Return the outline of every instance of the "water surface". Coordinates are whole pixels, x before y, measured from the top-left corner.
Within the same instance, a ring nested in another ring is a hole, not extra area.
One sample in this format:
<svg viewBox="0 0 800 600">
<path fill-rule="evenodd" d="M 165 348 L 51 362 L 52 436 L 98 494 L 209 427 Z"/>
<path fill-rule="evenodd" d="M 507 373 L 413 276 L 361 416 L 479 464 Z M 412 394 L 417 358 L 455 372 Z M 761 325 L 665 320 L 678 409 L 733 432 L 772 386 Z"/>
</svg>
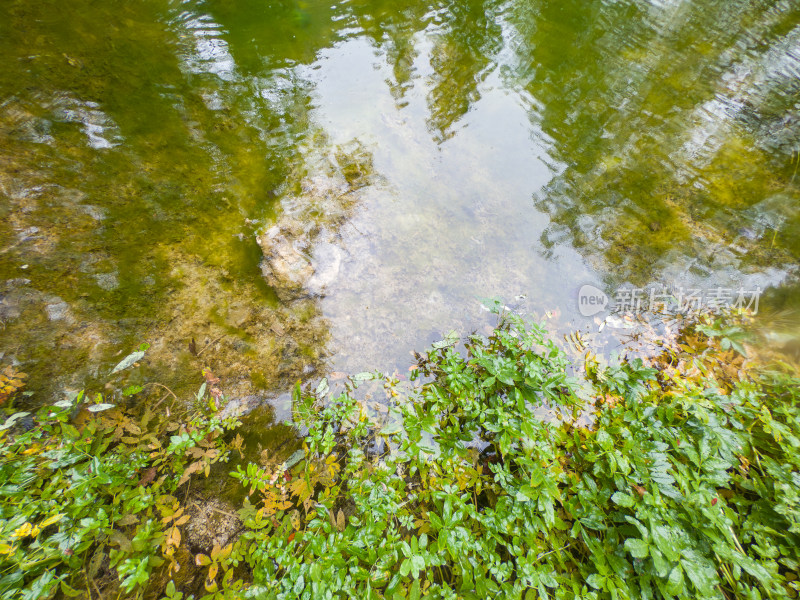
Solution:
<svg viewBox="0 0 800 600">
<path fill-rule="evenodd" d="M 347 2 L 237 1 L 69 2 L 0 0 L 0 362 L 18 362 L 32 375 L 31 388 L 46 395 L 100 381 L 118 358 L 143 340 L 152 345 L 144 372 L 181 390 L 195 386 L 202 366 L 215 368 L 229 394 L 268 397 L 285 391 L 293 380 L 344 371 L 408 369 L 412 348 L 421 349 L 452 329 L 465 336 L 491 323 L 478 298 L 492 296 L 547 320 L 554 332 L 597 331 L 602 322 L 579 314 L 576 291 L 589 282 L 611 295 L 623 285 L 762 289 L 774 340 L 796 337 L 797 269 L 800 246 L 800 6 L 796 2 L 714 1 Z M 302 293 L 288 295 L 268 276 L 258 238 L 276 226 L 316 269 Z M 615 346 L 613 322 L 597 343 Z"/>
</svg>

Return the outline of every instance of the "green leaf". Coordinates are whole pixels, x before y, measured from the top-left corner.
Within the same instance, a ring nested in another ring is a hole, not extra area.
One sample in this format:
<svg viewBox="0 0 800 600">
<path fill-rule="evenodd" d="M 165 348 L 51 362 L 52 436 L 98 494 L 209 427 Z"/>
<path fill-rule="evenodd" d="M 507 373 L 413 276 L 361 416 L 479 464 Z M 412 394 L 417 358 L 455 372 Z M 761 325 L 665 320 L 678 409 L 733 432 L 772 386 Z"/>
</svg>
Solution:
<svg viewBox="0 0 800 600">
<path fill-rule="evenodd" d="M 305 458 L 305 452 L 303 449 L 299 449 L 292 454 L 282 465 L 282 469 L 285 470 L 291 469 L 293 467 Z"/>
<path fill-rule="evenodd" d="M 380 435 L 388 436 L 393 435 L 400 433 L 404 431 L 403 423 L 402 420 L 396 420 L 389 423 L 382 428 L 379 432 Z"/>
<path fill-rule="evenodd" d="M 142 391 L 143 387 L 139 385 L 132 385 L 123 390 L 123 396 L 128 397 L 136 394 Z"/>
<path fill-rule="evenodd" d="M 412 567 L 411 558 L 406 558 L 401 565 L 399 572 L 402 577 L 408 576 Z"/>
<path fill-rule="evenodd" d="M 611 500 L 616 504 L 623 507 L 630 507 L 634 505 L 635 501 L 634 497 L 632 495 L 624 493 L 618 491 L 612 495 Z"/>
<path fill-rule="evenodd" d="M 625 541 L 624 546 L 627 551 L 635 558 L 643 559 L 647 557 L 649 548 L 648 543 L 641 539 L 635 538 L 630 538 Z"/>
<path fill-rule="evenodd" d="M 130 367 L 144 357 L 145 353 L 144 351 L 137 351 L 132 353 L 127 356 L 114 367 L 110 374 L 114 374 Z"/>
<path fill-rule="evenodd" d="M 62 593 L 69 597 L 76 597 L 82 595 L 85 591 L 77 590 L 68 585 L 64 580 L 60 580 L 60 586 Z"/>
<path fill-rule="evenodd" d="M 303 575 L 300 575 L 295 582 L 293 589 L 293 593 L 298 596 L 301 594 L 305 586 L 305 583 Z"/>
<path fill-rule="evenodd" d="M 354 375 L 350 376 L 350 379 L 355 382 L 361 382 L 371 380 L 375 378 L 374 374 L 371 372 L 361 372 Z"/>
<path fill-rule="evenodd" d="M 682 596 L 684 591 L 684 578 L 682 569 L 680 565 L 676 565 L 672 570 L 669 575 L 667 583 L 665 587 L 669 594 Z"/>
<path fill-rule="evenodd" d="M 603 428 L 597 432 L 596 437 L 596 442 L 600 445 L 603 450 L 608 451 L 613 447 L 613 440 L 607 432 Z"/>
<path fill-rule="evenodd" d="M 318 399 L 322 399 L 329 393 L 330 387 L 327 378 L 323 378 L 319 383 L 315 390 L 315 395 Z"/>
<path fill-rule="evenodd" d="M 719 578 L 713 564 L 709 561 L 705 564 L 695 561 L 691 561 L 683 559 L 681 564 L 689 580 L 702 595 L 710 597 L 714 595 L 716 588 L 719 583 Z"/>
<path fill-rule="evenodd" d="M 31 414 L 28 412 L 18 412 L 11 415 L 0 427 L 0 431 L 7 429 L 11 427 L 20 419 Z"/>
<path fill-rule="evenodd" d="M 605 577 L 598 574 L 591 574 L 586 579 L 586 583 L 590 586 L 596 589 L 601 590 L 605 589 Z"/>
<path fill-rule="evenodd" d="M 415 579 L 411 587 L 409 594 L 409 600 L 419 600 L 420 596 L 420 583 L 419 579 Z"/>
<path fill-rule="evenodd" d="M 664 526 L 653 526 L 651 529 L 651 535 L 654 542 L 657 547 L 670 562 L 676 561 L 680 555 L 680 551 L 677 547 L 677 541 L 675 536 L 671 530 Z"/>
<path fill-rule="evenodd" d="M 431 347 L 434 349 L 441 349 L 449 347 L 455 345 L 459 340 L 459 334 L 455 331 L 450 331 L 443 340 L 433 343 Z"/>
</svg>

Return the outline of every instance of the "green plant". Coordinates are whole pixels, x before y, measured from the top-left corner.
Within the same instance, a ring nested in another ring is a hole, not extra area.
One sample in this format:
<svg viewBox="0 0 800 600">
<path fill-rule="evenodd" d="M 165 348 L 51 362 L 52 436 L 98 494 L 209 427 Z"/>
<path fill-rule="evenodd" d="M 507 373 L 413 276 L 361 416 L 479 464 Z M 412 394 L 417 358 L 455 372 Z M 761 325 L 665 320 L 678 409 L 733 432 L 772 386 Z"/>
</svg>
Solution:
<svg viewBox="0 0 800 600">
<path fill-rule="evenodd" d="M 227 460 L 227 450 L 220 435 L 235 422 L 222 423 L 214 414 L 198 414 L 184 422 L 170 421 L 147 410 L 137 417 L 107 402 L 100 394 L 90 401 L 82 392 L 66 400 L 42 408 L 35 414 L 13 413 L 0 428 L 0 559 L 0 598 L 48 598 L 58 591 L 67 596 L 91 595 L 99 569 L 106 558 L 116 572 L 120 589 L 131 596 L 142 592 L 156 569 L 175 569 L 175 552 L 181 543 L 180 527 L 188 518 L 173 493 L 193 472 L 207 472 L 211 463 Z M 113 373 L 129 368 L 144 355 L 142 350 L 123 360 Z M 135 394 L 128 388 L 122 395 Z"/>
<path fill-rule="evenodd" d="M 311 393 L 295 388 L 294 417 L 308 428 L 303 447 L 282 463 L 240 462 L 231 474 L 246 494 L 239 515 L 245 527 L 238 538 L 190 557 L 181 529 L 190 518 L 176 491 L 190 479 L 241 448 L 241 437 L 225 442 L 223 434 L 237 425 L 216 416 L 223 399 L 216 376 L 206 370 L 192 419 L 170 420 L 146 410 L 135 418 L 100 395 L 89 401 L 81 394 L 31 415 L 15 412 L 0 429 L 0 598 L 91 595 L 101 563 L 110 564 L 122 595 L 182 599 L 197 591 L 170 580 L 180 567 L 201 568 L 206 598 L 433 598 L 590 598 L 796 598 L 800 557 L 800 383 L 794 374 L 746 366 L 735 345 L 721 343 L 735 333 L 725 321 L 684 330 L 677 350 L 666 350 L 647 364 L 639 358 L 604 367 L 590 357 L 582 380 L 568 374 L 580 372 L 538 326 L 506 314 L 490 337 L 470 336 L 461 354 L 452 335 L 418 357 L 414 386 L 373 372 L 354 375 L 342 393 L 332 399 L 325 379 Z M 378 419 L 356 398 L 358 384 L 382 379 L 387 408 Z M 552 413 L 546 420 L 536 416 L 543 407 Z M 121 396 L 142 393 L 128 386 Z"/>
<path fill-rule="evenodd" d="M 593 378 L 580 391 L 594 400 L 592 428 L 580 427 L 576 418 L 583 405 L 577 382 L 566 375 L 570 363 L 539 326 L 529 326 L 511 314 L 490 337 L 472 336 L 464 356 L 447 343 L 438 344 L 421 360 L 417 372 L 428 380 L 406 400 L 396 397 L 389 425 L 370 424 L 350 392 L 321 405 L 318 394 L 297 394 L 298 413 L 307 417 L 305 460 L 292 469 L 261 474 L 254 464 L 236 474 L 261 500 L 243 513 L 248 531 L 232 546 L 231 565 L 247 564 L 253 581 L 239 583 L 245 596 L 264 598 L 675 598 L 776 598 L 796 594 L 800 539 L 800 478 L 798 380 L 786 375 L 757 373 L 735 380 L 717 359 L 730 351 L 696 330 L 686 334 L 701 347 L 664 355 L 650 366 L 637 359 L 604 369 L 592 368 Z M 377 456 L 366 453 L 372 439 L 381 435 L 389 441 L 389 450 Z M 558 418 L 543 422 L 533 414 L 540 405 L 558 409 Z M 221 588 L 208 597 L 226 597 Z"/>
</svg>

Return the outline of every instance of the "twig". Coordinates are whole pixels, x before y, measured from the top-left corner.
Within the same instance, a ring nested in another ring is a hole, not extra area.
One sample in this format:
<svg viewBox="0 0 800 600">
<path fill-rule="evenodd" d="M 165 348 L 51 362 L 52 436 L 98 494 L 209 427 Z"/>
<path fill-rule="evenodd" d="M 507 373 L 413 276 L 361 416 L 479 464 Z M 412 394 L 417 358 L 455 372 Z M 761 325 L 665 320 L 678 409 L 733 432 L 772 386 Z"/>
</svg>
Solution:
<svg viewBox="0 0 800 600">
<path fill-rule="evenodd" d="M 217 509 L 211 506 L 206 506 L 206 508 L 210 510 L 229 517 L 235 518 L 239 521 L 239 516 L 232 513 Z M 202 510 L 200 506 L 195 502 L 191 503 L 199 510 Z"/>
<path fill-rule="evenodd" d="M 0 249 L 0 254 L 4 254 L 9 251 L 13 249 L 21 244 L 21 241 L 19 241 L 15 243 L 1 250 Z"/>
<path fill-rule="evenodd" d="M 168 398 L 170 394 L 168 393 L 167 393 L 150 409 L 154 411 L 164 400 Z"/>
<path fill-rule="evenodd" d="M 223 335 L 221 335 L 217 338 L 211 341 L 199 351 L 197 352 L 196 356 L 198 357 L 208 348 L 213 344 L 222 339 L 225 335 L 224 333 Z"/>
<path fill-rule="evenodd" d="M 166 386 L 162 384 L 155 382 L 151 382 L 144 385 L 148 386 L 146 385 L 152 385 L 160 387 L 164 389 L 170 394 L 171 394 L 177 402 L 178 398 L 175 393 Z"/>
<path fill-rule="evenodd" d="M 91 589 L 89 585 L 90 578 L 89 577 L 88 572 L 85 567 L 85 562 L 84 564 L 84 574 L 86 581 L 86 588 L 88 595 L 89 600 L 92 598 Z"/>
</svg>

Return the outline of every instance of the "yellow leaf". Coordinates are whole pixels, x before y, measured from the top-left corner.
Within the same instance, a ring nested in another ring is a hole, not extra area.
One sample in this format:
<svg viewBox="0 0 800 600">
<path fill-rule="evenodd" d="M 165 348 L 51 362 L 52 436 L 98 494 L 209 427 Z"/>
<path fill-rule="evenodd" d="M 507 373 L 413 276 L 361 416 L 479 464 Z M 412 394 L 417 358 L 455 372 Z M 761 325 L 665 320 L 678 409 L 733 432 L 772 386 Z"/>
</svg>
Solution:
<svg viewBox="0 0 800 600">
<path fill-rule="evenodd" d="M 60 513 L 59 514 L 53 515 L 49 517 L 39 525 L 42 529 L 57 522 L 61 520 L 64 516 L 64 514 Z"/>
<path fill-rule="evenodd" d="M 212 548 L 210 555 L 211 559 L 213 560 L 217 560 L 220 552 L 221 551 L 221 547 L 217 544 L 215 543 Z"/>
<path fill-rule="evenodd" d="M 299 530 L 302 526 L 302 521 L 299 510 L 294 510 L 289 514 L 290 518 L 293 528 Z"/>
<path fill-rule="evenodd" d="M 131 514 L 127 514 L 120 519 L 117 523 L 118 525 L 125 526 L 131 525 L 140 522 L 137 516 Z"/>
<path fill-rule="evenodd" d="M 15 530 L 12 534 L 12 537 L 17 538 L 23 538 L 29 536 L 33 530 L 33 526 L 28 521 Z"/>
<path fill-rule="evenodd" d="M 5 555 L 11 554 L 15 552 L 16 548 L 15 547 L 5 543 L 0 543 L 0 554 Z"/>
<path fill-rule="evenodd" d="M 196 555 L 195 560 L 197 566 L 206 566 L 210 565 L 212 561 L 207 555 L 201 553 Z"/>
<path fill-rule="evenodd" d="M 234 544 L 230 543 L 223 547 L 218 556 L 218 560 L 223 561 L 227 559 L 230 555 L 232 553 L 233 545 Z"/>
<path fill-rule="evenodd" d="M 169 535 L 167 539 L 167 545 L 180 546 L 181 540 L 181 535 L 178 527 L 172 527 Z"/>
<path fill-rule="evenodd" d="M 142 432 L 138 425 L 130 421 L 128 421 L 122 426 L 133 435 L 141 435 Z"/>
</svg>

